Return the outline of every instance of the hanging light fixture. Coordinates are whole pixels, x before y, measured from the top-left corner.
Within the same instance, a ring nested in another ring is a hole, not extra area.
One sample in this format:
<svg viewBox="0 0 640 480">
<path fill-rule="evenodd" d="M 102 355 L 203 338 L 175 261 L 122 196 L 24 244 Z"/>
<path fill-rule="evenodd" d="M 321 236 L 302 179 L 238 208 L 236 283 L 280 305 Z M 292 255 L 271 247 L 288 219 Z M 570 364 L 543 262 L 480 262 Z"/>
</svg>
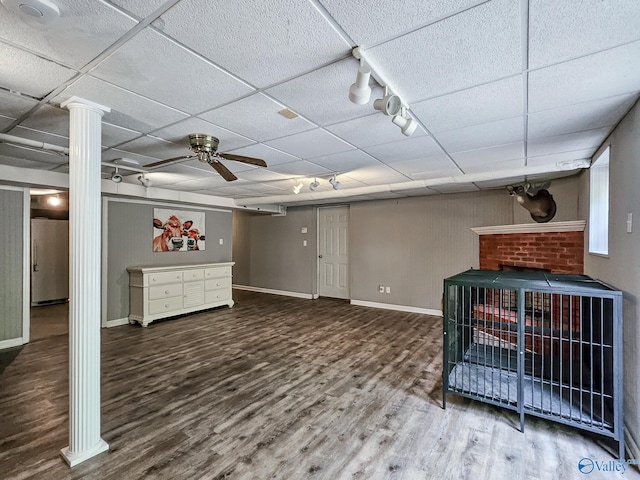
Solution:
<svg viewBox="0 0 640 480">
<path fill-rule="evenodd" d="M 121 174 L 119 174 L 118 167 L 116 167 L 115 170 L 114 174 L 112 175 L 111 179 L 114 183 L 118 183 L 122 182 L 123 178 Z"/>
<path fill-rule="evenodd" d="M 341 185 L 339 181 L 337 181 L 335 174 L 333 177 L 329 179 L 329 182 L 332 186 L 334 190 L 338 190 L 339 189 Z"/>
<path fill-rule="evenodd" d="M 299 194 L 301 190 L 304 186 L 302 183 L 303 182 L 300 182 L 295 185 L 294 184 L 293 190 L 294 194 Z"/>
<path fill-rule="evenodd" d="M 350 101 L 356 104 L 363 105 L 367 103 L 370 99 L 371 93 L 371 89 L 369 85 L 369 81 L 371 74 L 371 69 L 362 62 L 358 70 L 357 75 L 356 82 L 352 84 L 349 90 L 349 97 Z"/>
<path fill-rule="evenodd" d="M 412 135 L 417 127 L 417 122 L 411 117 L 407 118 L 406 109 L 403 107 L 400 114 L 393 116 L 392 122 L 396 125 L 401 128 L 401 132 L 408 137 Z"/>
<path fill-rule="evenodd" d="M 389 116 L 393 116 L 399 113 L 402 106 L 402 102 L 399 96 L 389 93 L 388 87 L 385 87 L 384 97 L 374 101 L 374 108 Z"/>
<path fill-rule="evenodd" d="M 62 201 L 58 193 L 54 196 L 52 196 L 48 197 L 47 202 L 50 205 L 56 207 L 61 205 Z"/>
<path fill-rule="evenodd" d="M 309 189 L 312 191 L 316 191 L 320 184 L 317 180 L 317 178 L 314 178 L 314 182 L 313 182 L 309 185 Z"/>
<path fill-rule="evenodd" d="M 138 181 L 146 188 L 150 187 L 152 185 L 152 181 L 151 180 L 146 178 L 144 173 L 137 177 Z"/>
</svg>

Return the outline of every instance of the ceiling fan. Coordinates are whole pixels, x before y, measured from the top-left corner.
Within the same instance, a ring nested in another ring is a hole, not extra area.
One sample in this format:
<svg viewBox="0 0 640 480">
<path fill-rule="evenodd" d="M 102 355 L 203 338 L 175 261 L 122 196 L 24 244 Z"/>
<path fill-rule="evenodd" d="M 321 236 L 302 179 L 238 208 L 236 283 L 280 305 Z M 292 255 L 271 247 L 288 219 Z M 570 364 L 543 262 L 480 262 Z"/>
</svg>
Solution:
<svg viewBox="0 0 640 480">
<path fill-rule="evenodd" d="M 263 167 L 267 166 L 266 162 L 261 159 L 226 153 L 216 153 L 220 139 L 214 136 L 203 134 L 189 134 L 190 148 L 194 153 L 190 155 L 181 156 L 159 161 L 144 165 L 145 168 L 151 168 L 189 158 L 197 158 L 200 162 L 207 163 L 223 177 L 226 181 L 233 181 L 238 178 L 225 166 L 219 161 L 223 159 L 236 161 Z"/>
</svg>

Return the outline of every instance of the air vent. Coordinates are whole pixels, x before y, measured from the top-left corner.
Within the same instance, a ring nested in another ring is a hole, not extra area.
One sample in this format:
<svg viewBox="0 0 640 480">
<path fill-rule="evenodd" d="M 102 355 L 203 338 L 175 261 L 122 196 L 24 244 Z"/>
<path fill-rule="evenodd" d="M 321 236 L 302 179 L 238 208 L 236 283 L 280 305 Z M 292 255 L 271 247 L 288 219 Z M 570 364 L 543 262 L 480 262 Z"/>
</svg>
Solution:
<svg viewBox="0 0 640 480">
<path fill-rule="evenodd" d="M 281 115 L 288 119 L 293 119 L 298 117 L 298 114 L 287 108 L 277 112 Z"/>
</svg>

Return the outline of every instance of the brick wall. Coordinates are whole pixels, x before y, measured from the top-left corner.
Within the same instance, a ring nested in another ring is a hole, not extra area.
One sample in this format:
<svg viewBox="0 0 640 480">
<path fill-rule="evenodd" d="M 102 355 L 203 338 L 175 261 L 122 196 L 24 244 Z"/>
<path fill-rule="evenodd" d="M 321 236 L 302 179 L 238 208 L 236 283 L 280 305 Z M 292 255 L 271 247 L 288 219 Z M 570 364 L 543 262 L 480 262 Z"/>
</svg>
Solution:
<svg viewBox="0 0 640 480">
<path fill-rule="evenodd" d="M 584 236 L 584 231 L 571 231 L 569 232 L 549 232 L 505 234 L 481 235 L 479 239 L 480 269 L 499 270 L 501 265 L 518 266 L 533 268 L 547 269 L 554 273 L 568 273 L 583 274 Z"/>
</svg>

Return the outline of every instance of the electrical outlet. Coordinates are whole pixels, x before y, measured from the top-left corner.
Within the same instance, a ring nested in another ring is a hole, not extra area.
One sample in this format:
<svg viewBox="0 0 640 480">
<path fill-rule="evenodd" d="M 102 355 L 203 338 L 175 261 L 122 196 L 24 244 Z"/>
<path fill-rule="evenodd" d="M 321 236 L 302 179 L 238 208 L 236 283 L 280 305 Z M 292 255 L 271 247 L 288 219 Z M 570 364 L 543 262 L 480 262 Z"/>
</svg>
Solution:
<svg viewBox="0 0 640 480">
<path fill-rule="evenodd" d="M 384 293 L 384 285 L 379 285 L 379 293 Z"/>
<path fill-rule="evenodd" d="M 303 240 L 303 246 L 306 247 L 307 245 L 307 240 Z"/>
<path fill-rule="evenodd" d="M 385 286 L 386 293 L 389 294 L 391 290 L 389 286 L 387 286 L 386 288 Z"/>
<path fill-rule="evenodd" d="M 633 216 L 631 212 L 627 214 L 627 220 L 626 224 L 627 226 L 627 230 L 626 228 L 627 233 L 632 233 L 632 218 Z"/>
<path fill-rule="evenodd" d="M 223 245 L 224 242 L 222 238 L 220 238 L 219 241 L 219 245 Z"/>
</svg>

